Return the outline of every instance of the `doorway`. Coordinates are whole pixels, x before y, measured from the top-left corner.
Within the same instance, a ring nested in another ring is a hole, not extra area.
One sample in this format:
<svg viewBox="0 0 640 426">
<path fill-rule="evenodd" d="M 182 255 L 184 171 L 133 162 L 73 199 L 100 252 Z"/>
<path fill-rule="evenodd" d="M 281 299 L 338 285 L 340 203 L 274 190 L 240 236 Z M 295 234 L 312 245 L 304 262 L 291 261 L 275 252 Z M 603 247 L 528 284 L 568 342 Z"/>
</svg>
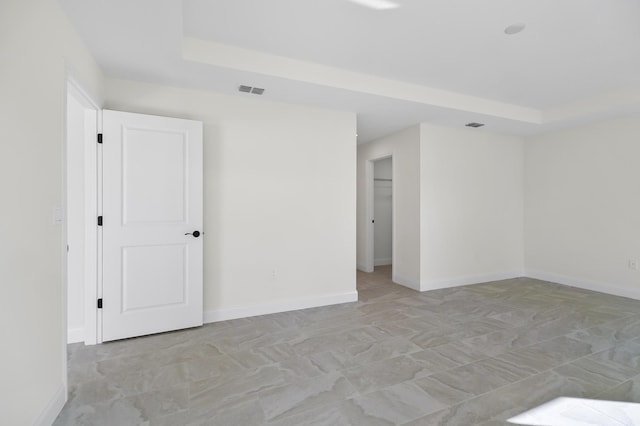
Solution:
<svg viewBox="0 0 640 426">
<path fill-rule="evenodd" d="M 111 340 L 202 325 L 202 230 L 202 123 L 190 120 L 101 110 L 73 79 L 68 76 L 67 89 L 64 201 L 66 258 L 65 264 L 66 300 L 65 344 L 82 342 L 89 345 Z M 170 242 L 165 234 L 169 228 L 171 232 Z M 103 136 L 102 125 L 110 131 Z"/>
<path fill-rule="evenodd" d="M 366 164 L 367 200 L 367 211 L 368 223 L 366 229 L 366 266 L 361 271 L 368 272 L 379 272 L 386 276 L 392 277 L 395 242 L 394 210 L 395 203 L 393 197 L 394 187 L 393 174 L 393 158 L 391 154 L 368 160 Z"/>
<path fill-rule="evenodd" d="M 393 252 L 392 242 L 393 240 L 393 213 L 392 209 L 393 189 L 393 173 L 392 158 L 388 157 L 373 162 L 373 170 L 374 180 L 373 184 L 374 212 L 374 236 L 373 240 L 374 244 L 374 267 L 380 267 L 385 266 L 390 268 L 392 264 Z"/>
</svg>

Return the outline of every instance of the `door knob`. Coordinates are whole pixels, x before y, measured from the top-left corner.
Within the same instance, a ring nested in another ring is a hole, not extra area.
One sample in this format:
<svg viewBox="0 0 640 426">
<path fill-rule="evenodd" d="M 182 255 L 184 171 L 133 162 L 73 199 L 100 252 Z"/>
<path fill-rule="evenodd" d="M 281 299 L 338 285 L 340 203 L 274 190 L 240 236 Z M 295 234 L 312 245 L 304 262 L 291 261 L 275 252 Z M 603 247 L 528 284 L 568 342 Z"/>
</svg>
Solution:
<svg viewBox="0 0 640 426">
<path fill-rule="evenodd" d="M 196 238 L 200 236 L 201 232 L 196 230 L 191 233 L 185 233 L 185 235 L 191 235 Z"/>
</svg>

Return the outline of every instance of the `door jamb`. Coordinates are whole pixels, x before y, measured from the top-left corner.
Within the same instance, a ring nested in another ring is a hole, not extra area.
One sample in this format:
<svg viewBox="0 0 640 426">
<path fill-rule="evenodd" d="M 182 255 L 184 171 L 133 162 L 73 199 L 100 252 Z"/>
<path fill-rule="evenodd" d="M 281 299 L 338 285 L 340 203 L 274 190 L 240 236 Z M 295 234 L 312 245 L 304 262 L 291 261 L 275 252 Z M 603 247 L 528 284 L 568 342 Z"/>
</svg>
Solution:
<svg viewBox="0 0 640 426">
<path fill-rule="evenodd" d="M 71 69 L 66 68 L 66 88 L 65 105 L 67 96 L 73 96 L 85 109 L 84 127 L 85 131 L 84 176 L 84 217 L 85 225 L 83 235 L 85 245 L 84 262 L 84 344 L 89 345 L 100 343 L 98 323 L 98 310 L 96 305 L 98 285 L 98 269 L 99 241 L 96 220 L 98 213 L 98 150 L 96 140 L 96 134 L 101 131 L 100 106 L 95 97 L 89 94 Z M 66 175 L 69 165 L 65 163 L 65 207 L 66 205 Z M 65 298 L 64 302 L 66 319 L 68 310 L 65 289 Z M 66 353 L 66 324 L 65 320 L 65 340 L 64 344 Z"/>
</svg>

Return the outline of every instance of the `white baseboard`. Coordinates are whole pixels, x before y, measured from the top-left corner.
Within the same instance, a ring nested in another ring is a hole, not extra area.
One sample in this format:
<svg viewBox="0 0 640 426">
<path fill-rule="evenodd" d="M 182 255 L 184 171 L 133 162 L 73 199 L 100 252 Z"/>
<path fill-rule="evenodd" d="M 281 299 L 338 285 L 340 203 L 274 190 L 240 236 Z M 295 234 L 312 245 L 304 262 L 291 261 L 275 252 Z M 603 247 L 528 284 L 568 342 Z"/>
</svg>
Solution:
<svg viewBox="0 0 640 426">
<path fill-rule="evenodd" d="M 392 258 L 381 258 L 379 259 L 374 259 L 374 266 L 382 266 L 391 265 L 392 263 Z"/>
<path fill-rule="evenodd" d="M 312 298 L 296 299 L 257 305 L 211 310 L 204 312 L 204 323 L 209 323 L 228 320 L 290 311 L 310 308 L 358 301 L 358 294 L 356 290 L 352 292 L 321 296 Z"/>
<path fill-rule="evenodd" d="M 45 408 L 37 418 L 34 423 L 35 426 L 48 426 L 52 425 L 63 408 L 66 402 L 67 398 L 67 391 L 65 386 L 62 383 L 55 393 L 50 401 Z"/>
<path fill-rule="evenodd" d="M 619 287 L 608 283 L 596 282 L 549 272 L 537 270 L 528 269 L 524 272 L 526 277 L 537 279 L 570 286 L 608 294 L 636 299 L 640 300 L 640 289 L 632 289 Z"/>
<path fill-rule="evenodd" d="M 465 276 L 448 279 L 434 280 L 422 282 L 420 286 L 420 291 L 425 291 L 475 284 L 516 278 L 524 276 L 523 271 L 512 271 L 508 272 L 492 274 Z"/>
<path fill-rule="evenodd" d="M 67 330 L 67 342 L 68 344 L 75 343 L 84 342 L 85 336 L 85 329 L 83 328 L 73 328 Z"/>
<path fill-rule="evenodd" d="M 420 291 L 420 283 L 416 281 L 410 280 L 396 274 L 393 274 L 392 279 L 393 282 L 400 285 L 410 288 L 417 291 Z"/>
</svg>

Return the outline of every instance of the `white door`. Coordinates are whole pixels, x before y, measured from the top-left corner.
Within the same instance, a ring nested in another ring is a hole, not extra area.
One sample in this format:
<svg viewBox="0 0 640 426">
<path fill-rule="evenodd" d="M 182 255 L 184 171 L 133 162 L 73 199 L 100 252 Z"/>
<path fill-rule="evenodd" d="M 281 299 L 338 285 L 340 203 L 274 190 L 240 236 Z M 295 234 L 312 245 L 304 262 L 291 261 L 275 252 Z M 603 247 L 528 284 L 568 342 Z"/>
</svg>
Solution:
<svg viewBox="0 0 640 426">
<path fill-rule="evenodd" d="M 104 110 L 103 115 L 103 128 L 102 237 L 103 245 L 102 340 L 106 341 L 202 325 L 203 321 L 202 276 L 202 122 Z"/>
</svg>

